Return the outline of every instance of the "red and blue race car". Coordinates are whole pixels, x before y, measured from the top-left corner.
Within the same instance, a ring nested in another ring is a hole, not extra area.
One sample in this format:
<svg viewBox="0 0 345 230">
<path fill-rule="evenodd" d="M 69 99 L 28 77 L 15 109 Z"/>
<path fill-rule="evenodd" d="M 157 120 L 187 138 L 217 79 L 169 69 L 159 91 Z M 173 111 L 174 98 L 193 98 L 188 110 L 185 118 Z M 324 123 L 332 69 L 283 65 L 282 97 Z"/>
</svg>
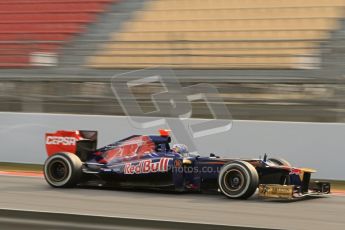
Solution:
<svg viewBox="0 0 345 230">
<path fill-rule="evenodd" d="M 78 131 L 60 131 L 46 134 L 46 146 L 48 157 L 44 165 L 44 175 L 48 184 L 58 188 L 90 185 L 129 188 L 144 188 L 177 191 L 218 191 L 230 198 L 237 199 L 245 199 L 250 197 L 259 189 L 259 197 L 272 198 L 284 198 L 291 199 L 309 196 L 321 196 L 330 193 L 330 182 L 309 182 L 314 169 L 293 167 L 285 160 L 265 157 L 261 159 L 236 159 L 220 158 L 214 154 L 204 157 L 188 152 L 187 146 L 181 144 L 171 145 L 171 138 L 167 130 L 160 130 L 160 135 L 134 135 L 97 149 L 97 131 Z"/>
</svg>

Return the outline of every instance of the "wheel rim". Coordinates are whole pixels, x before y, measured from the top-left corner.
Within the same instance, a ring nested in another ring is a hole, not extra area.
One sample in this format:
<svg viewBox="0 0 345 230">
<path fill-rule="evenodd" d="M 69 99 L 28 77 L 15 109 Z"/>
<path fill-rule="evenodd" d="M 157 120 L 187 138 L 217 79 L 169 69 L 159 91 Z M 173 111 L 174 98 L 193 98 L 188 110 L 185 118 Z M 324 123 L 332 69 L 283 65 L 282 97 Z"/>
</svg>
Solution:
<svg viewBox="0 0 345 230">
<path fill-rule="evenodd" d="M 66 179 L 68 175 L 68 167 L 65 161 L 58 159 L 60 160 L 55 160 L 50 163 L 48 167 L 48 176 L 51 181 L 56 182 L 60 182 Z"/>
<path fill-rule="evenodd" d="M 243 186 L 245 181 L 242 172 L 236 169 L 232 169 L 228 171 L 227 171 L 225 175 L 224 176 L 224 184 L 228 190 L 232 191 L 232 192 L 240 190 Z"/>
</svg>

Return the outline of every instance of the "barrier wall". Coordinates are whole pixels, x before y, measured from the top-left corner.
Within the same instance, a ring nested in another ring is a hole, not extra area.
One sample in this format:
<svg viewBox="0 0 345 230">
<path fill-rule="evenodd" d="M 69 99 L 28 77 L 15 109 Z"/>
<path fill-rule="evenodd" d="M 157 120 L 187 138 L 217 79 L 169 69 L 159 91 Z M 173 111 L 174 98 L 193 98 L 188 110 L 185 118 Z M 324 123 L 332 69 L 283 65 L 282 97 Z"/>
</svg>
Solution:
<svg viewBox="0 0 345 230">
<path fill-rule="evenodd" d="M 225 132 L 193 139 L 200 155 L 207 155 L 212 152 L 225 157 L 257 158 L 265 153 L 272 157 L 282 157 L 287 159 L 296 166 L 311 167 L 319 169 L 314 177 L 328 179 L 338 179 L 345 180 L 345 139 L 345 123 L 312 123 L 290 122 L 245 121 L 235 120 L 232 124 L 232 128 Z M 156 134 L 158 128 L 137 129 L 131 124 L 126 117 L 116 116 L 63 115 L 53 114 L 7 113 L 0 113 L 0 162 L 43 163 L 46 157 L 45 151 L 44 134 L 60 129 L 68 129 L 99 130 L 98 147 L 134 134 Z M 192 124 L 201 120 L 193 119 Z"/>
</svg>

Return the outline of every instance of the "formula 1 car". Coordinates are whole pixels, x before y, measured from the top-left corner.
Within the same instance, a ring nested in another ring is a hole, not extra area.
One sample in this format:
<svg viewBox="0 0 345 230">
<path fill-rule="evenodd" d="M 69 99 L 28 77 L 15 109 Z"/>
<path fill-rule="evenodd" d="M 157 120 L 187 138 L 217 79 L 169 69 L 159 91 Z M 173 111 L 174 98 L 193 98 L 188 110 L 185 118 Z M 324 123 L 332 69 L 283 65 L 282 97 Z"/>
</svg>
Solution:
<svg viewBox="0 0 345 230">
<path fill-rule="evenodd" d="M 259 189 L 259 197 L 270 198 L 291 199 L 309 196 L 320 196 L 330 193 L 330 182 L 310 182 L 311 173 L 316 172 L 312 169 L 292 167 L 288 162 L 282 159 L 269 158 L 265 155 L 264 159 L 233 159 L 221 158 L 211 153 L 209 157 L 203 157 L 188 152 L 187 147 L 183 145 L 170 146 L 171 138 L 168 130 L 160 130 L 160 135 L 134 135 L 97 149 L 97 131 L 60 131 L 46 134 L 46 148 L 48 157 L 44 165 L 44 175 L 48 184 L 54 187 L 61 188 L 87 185 L 108 186 L 127 188 L 144 188 L 177 191 L 205 191 L 209 190 L 218 191 L 230 198 L 237 199 L 245 199 L 250 197 Z"/>
</svg>

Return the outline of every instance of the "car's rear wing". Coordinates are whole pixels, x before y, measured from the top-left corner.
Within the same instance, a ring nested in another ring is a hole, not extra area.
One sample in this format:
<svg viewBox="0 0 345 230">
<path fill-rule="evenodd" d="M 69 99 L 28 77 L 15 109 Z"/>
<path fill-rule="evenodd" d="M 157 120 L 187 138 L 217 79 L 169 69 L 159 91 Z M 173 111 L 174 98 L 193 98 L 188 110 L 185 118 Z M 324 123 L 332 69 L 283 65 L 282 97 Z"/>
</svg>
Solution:
<svg viewBox="0 0 345 230">
<path fill-rule="evenodd" d="M 52 155 L 59 152 L 67 152 L 77 154 L 77 152 L 83 148 L 88 147 L 92 149 L 95 149 L 97 145 L 97 131 L 76 130 L 72 131 L 63 130 L 59 130 L 54 133 L 46 133 L 45 138 L 46 151 L 48 156 Z"/>
</svg>

